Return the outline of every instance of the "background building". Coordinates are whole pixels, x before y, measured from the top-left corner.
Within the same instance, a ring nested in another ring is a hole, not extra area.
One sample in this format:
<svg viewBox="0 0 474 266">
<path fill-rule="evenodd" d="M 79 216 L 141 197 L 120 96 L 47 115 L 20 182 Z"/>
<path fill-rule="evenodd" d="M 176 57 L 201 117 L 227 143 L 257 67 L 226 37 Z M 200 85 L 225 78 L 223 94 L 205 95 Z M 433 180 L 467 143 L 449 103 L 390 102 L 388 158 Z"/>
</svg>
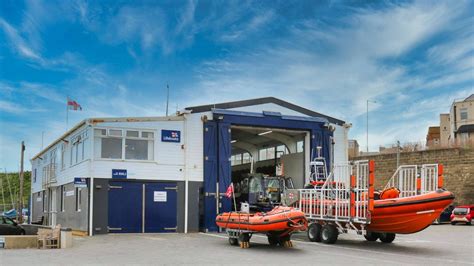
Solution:
<svg viewBox="0 0 474 266">
<path fill-rule="evenodd" d="M 357 141 L 358 140 L 348 140 L 348 152 L 349 158 L 353 158 L 354 157 L 359 156 L 359 145 Z"/>
<path fill-rule="evenodd" d="M 347 138 L 349 126 L 345 122 L 272 97 L 242 101 L 190 107 L 172 116 L 164 117 L 99 118 L 86 119 L 65 133 L 31 159 L 32 169 L 31 220 L 37 220 L 44 215 L 47 224 L 58 224 L 90 234 L 140 232 L 169 232 L 216 231 L 215 218 L 217 213 L 232 210 L 231 200 L 223 196 L 230 183 L 238 183 L 244 174 L 256 172 L 275 175 L 278 169 L 284 169 L 283 175 L 291 176 L 296 186 L 300 188 L 307 182 L 310 174 L 309 161 L 316 156 L 317 147 L 322 147 L 322 154 L 330 164 L 347 161 Z"/>
<path fill-rule="evenodd" d="M 426 145 L 428 148 L 433 147 L 439 147 L 440 145 L 440 127 L 438 126 L 433 126 L 428 128 L 428 132 L 426 138 Z"/>
<path fill-rule="evenodd" d="M 441 146 L 458 145 L 465 145 L 474 144 L 474 94 L 470 95 L 470 96 L 463 100 L 454 101 L 451 106 L 449 114 L 440 114 L 440 142 Z"/>
</svg>

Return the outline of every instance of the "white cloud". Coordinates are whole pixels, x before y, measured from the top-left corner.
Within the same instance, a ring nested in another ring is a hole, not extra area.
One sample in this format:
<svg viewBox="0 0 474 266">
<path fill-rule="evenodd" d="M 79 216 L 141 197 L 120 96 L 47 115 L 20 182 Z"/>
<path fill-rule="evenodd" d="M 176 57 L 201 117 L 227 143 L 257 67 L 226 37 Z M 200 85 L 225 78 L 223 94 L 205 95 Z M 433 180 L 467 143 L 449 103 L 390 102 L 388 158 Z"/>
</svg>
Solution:
<svg viewBox="0 0 474 266">
<path fill-rule="evenodd" d="M 11 45 L 18 53 L 18 54 L 27 59 L 33 60 L 38 62 L 42 62 L 43 60 L 41 56 L 28 45 L 25 41 L 20 35 L 16 28 L 15 28 L 4 20 L 5 19 L 0 18 L 0 26 L 4 31 Z"/>
</svg>

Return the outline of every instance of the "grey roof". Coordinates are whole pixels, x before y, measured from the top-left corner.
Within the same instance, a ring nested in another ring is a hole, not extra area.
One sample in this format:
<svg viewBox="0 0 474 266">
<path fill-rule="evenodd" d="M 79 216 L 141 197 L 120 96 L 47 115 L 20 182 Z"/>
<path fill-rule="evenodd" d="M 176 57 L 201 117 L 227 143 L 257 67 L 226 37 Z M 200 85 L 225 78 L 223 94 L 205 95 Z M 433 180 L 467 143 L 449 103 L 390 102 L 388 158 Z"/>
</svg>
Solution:
<svg viewBox="0 0 474 266">
<path fill-rule="evenodd" d="M 467 97 L 464 101 L 474 101 L 474 94 L 471 94 L 471 95 Z"/>
<path fill-rule="evenodd" d="M 329 122 L 334 124 L 343 125 L 345 121 L 316 112 L 305 108 L 282 100 L 274 97 L 265 97 L 261 98 L 258 98 L 239 101 L 220 103 L 205 105 L 191 107 L 187 107 L 184 109 L 189 110 L 193 113 L 196 113 L 212 111 L 214 109 L 229 109 L 250 106 L 262 104 L 273 103 L 287 108 L 295 111 L 309 116 L 314 117 L 326 118 Z"/>
<path fill-rule="evenodd" d="M 456 132 L 457 133 L 461 133 L 474 132 L 474 124 L 471 124 L 467 125 L 463 125 L 458 128 Z"/>
</svg>

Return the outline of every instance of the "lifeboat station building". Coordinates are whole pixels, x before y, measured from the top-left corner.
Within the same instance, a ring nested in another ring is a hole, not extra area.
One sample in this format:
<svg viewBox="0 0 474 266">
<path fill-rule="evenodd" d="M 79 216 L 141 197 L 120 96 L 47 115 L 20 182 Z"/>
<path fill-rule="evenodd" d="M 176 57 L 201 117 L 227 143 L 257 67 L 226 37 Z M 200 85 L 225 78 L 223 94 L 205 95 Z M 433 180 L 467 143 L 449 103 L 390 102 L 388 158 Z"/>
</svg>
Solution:
<svg viewBox="0 0 474 266">
<path fill-rule="evenodd" d="M 32 168 L 31 221 L 43 219 L 45 224 L 52 225 L 59 224 L 90 235 L 113 233 L 139 233 L 217 231 L 215 219 L 217 213 L 232 210 L 233 203 L 225 195 L 227 188 L 247 173 L 290 176 L 296 188 L 303 188 L 311 172 L 309 162 L 319 154 L 329 163 L 345 162 L 348 158 L 347 137 L 350 126 L 343 121 L 272 97 L 192 107 L 188 107 L 172 116 L 161 117 L 93 118 L 83 120 L 65 133 L 31 159 Z"/>
</svg>

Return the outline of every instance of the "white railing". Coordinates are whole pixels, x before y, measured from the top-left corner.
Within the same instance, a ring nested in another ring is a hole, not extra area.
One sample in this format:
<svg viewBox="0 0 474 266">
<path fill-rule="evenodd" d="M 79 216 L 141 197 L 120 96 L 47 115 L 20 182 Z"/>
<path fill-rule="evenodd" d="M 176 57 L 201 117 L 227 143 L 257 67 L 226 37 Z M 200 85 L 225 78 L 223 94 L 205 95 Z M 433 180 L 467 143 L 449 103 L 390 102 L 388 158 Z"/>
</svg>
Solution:
<svg viewBox="0 0 474 266">
<path fill-rule="evenodd" d="M 418 169 L 417 165 L 403 165 L 398 167 L 396 171 L 390 179 L 384 189 L 392 187 L 398 188 L 400 191 L 400 197 L 407 197 L 417 195 L 417 177 Z"/>
<path fill-rule="evenodd" d="M 367 223 L 371 221 L 368 215 L 369 205 L 369 187 L 373 185 L 369 181 L 369 161 L 360 161 L 353 164 L 345 164 L 335 165 L 333 169 L 322 186 L 311 189 L 303 189 L 299 190 L 299 209 L 305 213 L 308 219 L 313 220 L 320 220 L 342 222 L 348 222 L 352 221 L 362 223 Z"/>
<path fill-rule="evenodd" d="M 421 187 L 420 192 L 421 194 L 425 194 L 437 190 L 439 186 L 438 179 L 439 179 L 438 170 L 439 167 L 438 164 L 423 164 L 421 168 Z"/>
<path fill-rule="evenodd" d="M 385 189 L 392 187 L 397 187 L 400 191 L 399 197 L 408 197 L 417 195 L 424 194 L 435 191 L 442 186 L 442 170 L 439 170 L 443 167 L 438 164 L 424 164 L 419 167 L 416 165 L 403 165 L 398 168 L 384 188 Z"/>
</svg>

